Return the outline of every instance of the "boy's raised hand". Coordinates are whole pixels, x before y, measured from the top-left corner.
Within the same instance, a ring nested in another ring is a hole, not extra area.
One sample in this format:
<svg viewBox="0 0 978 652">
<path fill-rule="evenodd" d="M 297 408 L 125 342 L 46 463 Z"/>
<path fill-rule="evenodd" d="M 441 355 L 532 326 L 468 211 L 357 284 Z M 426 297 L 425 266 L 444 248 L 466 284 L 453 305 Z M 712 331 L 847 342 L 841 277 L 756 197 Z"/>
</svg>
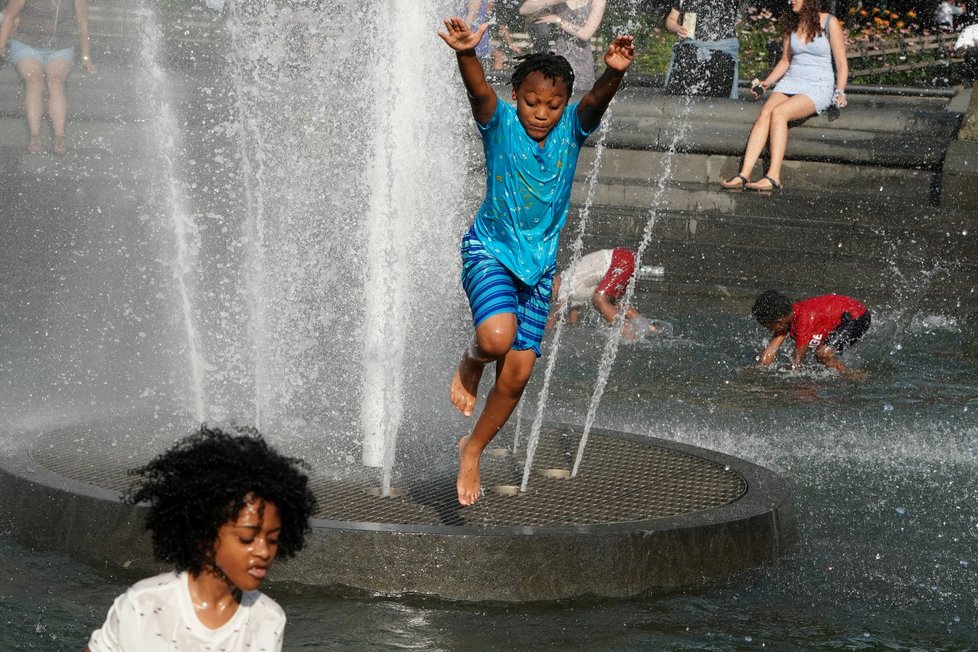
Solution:
<svg viewBox="0 0 978 652">
<path fill-rule="evenodd" d="M 488 22 L 482 24 L 474 33 L 470 28 L 468 24 L 462 19 L 458 17 L 455 17 L 444 20 L 446 32 L 439 31 L 438 34 L 451 48 L 458 52 L 473 50 L 482 38 L 489 25 Z"/>
<path fill-rule="evenodd" d="M 615 37 L 605 54 L 604 60 L 608 68 L 616 71 L 623 72 L 629 68 L 634 59 L 635 55 L 634 38 L 630 35 L 620 35 Z"/>
</svg>

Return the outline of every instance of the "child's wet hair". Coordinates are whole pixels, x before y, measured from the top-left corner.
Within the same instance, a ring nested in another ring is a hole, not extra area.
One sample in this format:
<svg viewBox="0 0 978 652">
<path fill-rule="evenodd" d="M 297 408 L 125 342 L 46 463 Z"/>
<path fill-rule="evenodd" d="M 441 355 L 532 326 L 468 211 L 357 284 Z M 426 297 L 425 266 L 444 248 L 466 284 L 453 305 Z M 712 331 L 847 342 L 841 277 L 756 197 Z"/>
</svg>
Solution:
<svg viewBox="0 0 978 652">
<path fill-rule="evenodd" d="M 790 300 L 783 294 L 775 290 L 767 290 L 758 296 L 751 310 L 752 313 L 759 323 L 763 325 L 771 324 L 792 312 L 793 306 Z"/>
<path fill-rule="evenodd" d="M 511 78 L 512 87 L 515 91 L 529 74 L 536 71 L 541 72 L 545 78 L 564 81 L 567 88 L 568 99 L 573 95 L 574 73 L 572 68 L 566 58 L 551 52 L 527 54 L 515 68 Z"/>
<path fill-rule="evenodd" d="M 304 546 L 306 533 L 310 531 L 309 520 L 316 507 L 316 500 L 308 485 L 308 478 L 301 469 L 307 465 L 300 460 L 284 456 L 269 446 L 256 430 L 247 428 L 238 429 L 232 434 L 202 425 L 198 431 L 182 440 L 144 466 L 128 473 L 137 477 L 136 483 L 123 496 L 129 504 L 150 503 L 145 525 L 151 533 L 154 552 L 158 560 L 175 565 L 176 571 L 188 571 L 195 575 L 211 565 L 213 549 L 220 527 L 235 520 L 249 500 L 259 499 L 276 504 L 282 527 L 278 537 L 278 558 L 289 559 Z"/>
</svg>

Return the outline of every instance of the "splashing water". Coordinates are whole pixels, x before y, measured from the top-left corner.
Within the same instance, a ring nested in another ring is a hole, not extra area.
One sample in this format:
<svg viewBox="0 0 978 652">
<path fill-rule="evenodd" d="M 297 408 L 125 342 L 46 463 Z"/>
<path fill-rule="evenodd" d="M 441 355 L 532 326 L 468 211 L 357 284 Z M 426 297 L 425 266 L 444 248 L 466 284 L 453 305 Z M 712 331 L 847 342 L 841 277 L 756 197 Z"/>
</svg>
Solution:
<svg viewBox="0 0 978 652">
<path fill-rule="evenodd" d="M 148 88 L 147 97 L 154 98 L 156 119 L 150 137 L 158 144 L 158 155 L 164 181 L 161 192 L 164 196 L 160 204 L 169 207 L 169 220 L 175 242 L 175 256 L 172 262 L 173 276 L 179 299 L 179 308 L 186 339 L 194 413 L 198 421 L 202 421 L 206 414 L 205 371 L 207 366 L 202 354 L 200 340 L 194 321 L 192 281 L 196 266 L 196 258 L 200 248 L 200 232 L 188 208 L 183 188 L 176 171 L 177 161 L 183 152 L 179 141 L 181 133 L 173 109 L 164 74 L 159 65 L 162 35 L 155 13 L 144 8 L 140 13 L 142 18 L 142 63 L 148 74 L 147 82 Z"/>
<path fill-rule="evenodd" d="M 599 363 L 597 377 L 594 389 L 588 408 L 578 449 L 572 471 L 572 477 L 576 477 L 581 465 L 591 429 L 614 363 L 624 328 L 626 310 L 618 310 Z M 644 253 L 650 242 L 653 230 L 657 221 L 662 200 L 667 188 L 667 182 L 672 176 L 672 168 L 678 144 L 687 137 L 691 127 L 689 116 L 692 103 L 687 97 L 682 110 L 673 121 L 678 123 L 666 155 L 662 160 L 662 167 L 651 202 L 648 219 L 643 232 L 642 238 L 637 249 L 635 261 L 636 269 L 640 266 Z M 635 289 L 637 277 L 633 274 L 620 301 L 621 306 L 629 306 Z"/>
</svg>

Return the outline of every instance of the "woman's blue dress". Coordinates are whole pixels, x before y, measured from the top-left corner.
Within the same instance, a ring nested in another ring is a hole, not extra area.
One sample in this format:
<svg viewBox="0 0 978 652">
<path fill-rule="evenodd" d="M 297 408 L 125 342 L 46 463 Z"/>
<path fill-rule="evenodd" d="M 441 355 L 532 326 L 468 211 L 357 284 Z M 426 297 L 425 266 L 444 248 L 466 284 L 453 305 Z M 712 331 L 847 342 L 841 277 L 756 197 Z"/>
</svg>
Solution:
<svg viewBox="0 0 978 652">
<path fill-rule="evenodd" d="M 806 44 L 793 32 L 790 37 L 791 59 L 788 70 L 782 79 L 775 86 L 774 91 L 788 95 L 802 94 L 811 99 L 815 105 L 816 113 L 820 114 L 831 105 L 833 97 L 835 78 L 831 48 L 828 36 L 829 19 L 826 19 L 823 33 Z"/>
</svg>

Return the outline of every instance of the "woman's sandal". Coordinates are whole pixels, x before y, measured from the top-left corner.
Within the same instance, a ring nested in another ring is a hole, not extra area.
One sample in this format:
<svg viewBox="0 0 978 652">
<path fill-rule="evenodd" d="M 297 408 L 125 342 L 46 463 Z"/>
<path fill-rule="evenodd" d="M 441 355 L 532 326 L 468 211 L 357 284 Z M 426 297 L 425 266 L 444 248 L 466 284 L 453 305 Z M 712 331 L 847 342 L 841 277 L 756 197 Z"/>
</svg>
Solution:
<svg viewBox="0 0 978 652">
<path fill-rule="evenodd" d="M 721 187 L 726 190 L 743 190 L 747 189 L 749 184 L 752 182 L 741 174 L 739 174 L 729 179 L 721 180 Z"/>
<path fill-rule="evenodd" d="M 765 175 L 759 181 L 746 185 L 751 190 L 761 192 L 769 192 L 782 190 L 782 184 L 775 180 L 769 176 Z M 770 184 L 766 187 L 757 185 L 765 180 Z"/>
</svg>

